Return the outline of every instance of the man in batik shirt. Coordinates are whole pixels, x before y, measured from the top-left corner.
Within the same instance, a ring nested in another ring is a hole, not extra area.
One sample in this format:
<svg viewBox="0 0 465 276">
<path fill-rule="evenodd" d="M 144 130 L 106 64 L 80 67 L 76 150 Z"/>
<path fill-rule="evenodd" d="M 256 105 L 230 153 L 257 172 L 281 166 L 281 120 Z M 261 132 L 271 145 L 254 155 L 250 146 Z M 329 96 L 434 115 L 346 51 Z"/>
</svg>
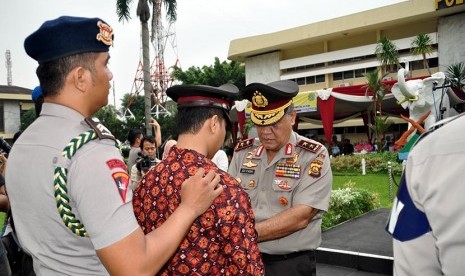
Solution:
<svg viewBox="0 0 465 276">
<path fill-rule="evenodd" d="M 173 257 L 160 272 L 159 275 L 264 275 L 264 268 L 257 243 L 257 236 L 255 230 L 255 221 L 248 195 L 233 177 L 221 170 L 210 160 L 222 145 L 225 139 L 226 133 L 231 124 L 228 114 L 231 102 L 238 92 L 237 87 L 229 84 L 218 87 L 202 86 L 175 86 L 168 89 L 167 93 L 178 105 L 178 114 L 177 123 L 179 135 L 177 145 L 172 147 L 167 158 L 148 172 L 142 179 L 134 194 L 133 202 L 135 215 L 144 232 L 148 233 L 161 226 L 170 216 L 178 206 L 183 192 L 182 182 L 203 167 L 206 172 L 213 171 L 220 175 L 224 191 L 213 203 L 210 209 L 195 220 L 189 232 Z"/>
</svg>

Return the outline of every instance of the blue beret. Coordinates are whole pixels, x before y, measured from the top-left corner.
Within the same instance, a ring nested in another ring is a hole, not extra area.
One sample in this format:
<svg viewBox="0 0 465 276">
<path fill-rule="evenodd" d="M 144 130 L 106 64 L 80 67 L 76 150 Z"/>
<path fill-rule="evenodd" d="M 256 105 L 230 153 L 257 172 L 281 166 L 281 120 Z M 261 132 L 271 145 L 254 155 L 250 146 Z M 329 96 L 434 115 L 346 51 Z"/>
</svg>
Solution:
<svg viewBox="0 0 465 276">
<path fill-rule="evenodd" d="M 108 52 L 109 48 L 113 42 L 113 30 L 106 22 L 98 18 L 87 18 L 79 17 L 63 16 L 53 20 L 47 21 L 41 25 L 39 29 L 26 38 L 24 45 L 27 54 L 40 63 L 42 63 L 77 54 L 89 52 Z"/>
<path fill-rule="evenodd" d="M 36 102 L 39 97 L 42 96 L 42 90 L 40 86 L 36 86 L 32 92 L 32 101 L 35 102 Z"/>
</svg>

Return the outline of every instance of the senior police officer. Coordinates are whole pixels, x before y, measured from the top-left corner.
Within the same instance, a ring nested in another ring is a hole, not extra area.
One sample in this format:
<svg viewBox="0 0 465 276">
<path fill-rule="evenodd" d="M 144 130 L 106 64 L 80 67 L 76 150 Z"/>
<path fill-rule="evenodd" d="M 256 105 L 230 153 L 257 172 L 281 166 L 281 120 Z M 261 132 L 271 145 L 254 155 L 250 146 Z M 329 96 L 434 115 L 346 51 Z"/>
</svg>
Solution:
<svg viewBox="0 0 465 276">
<path fill-rule="evenodd" d="M 222 191 L 222 187 L 216 188 L 220 178 L 211 173 L 202 178 L 202 170 L 182 185 L 182 204 L 162 227 L 145 236 L 134 216 L 132 206 L 132 192 L 128 189 L 129 179 L 126 166 L 115 144 L 115 139 L 103 125 L 88 118 L 107 103 L 112 74 L 108 67 L 109 47 L 113 42 L 113 29 L 102 19 L 64 16 L 44 23 L 26 39 L 24 44 L 27 54 L 39 62 L 37 73 L 44 98 L 41 114 L 24 132 L 16 142 L 7 165 L 7 185 L 18 238 L 25 251 L 32 256 L 35 273 L 42 275 L 154 275 L 175 251 L 194 219 L 209 207 L 211 203 Z"/>
<path fill-rule="evenodd" d="M 298 85 L 291 81 L 278 81 L 267 84 L 255 83 L 247 85 L 243 95 L 252 103 L 250 116 L 257 129 L 259 139 L 253 139 L 242 141 L 236 146 L 234 156 L 228 172 L 237 179 L 250 195 L 257 223 L 256 227 L 266 275 L 316 275 L 315 250 L 321 242 L 321 216 L 328 208 L 332 182 L 332 174 L 327 150 L 322 144 L 299 135 L 291 130 L 297 118 L 292 99 L 298 92 Z"/>
</svg>

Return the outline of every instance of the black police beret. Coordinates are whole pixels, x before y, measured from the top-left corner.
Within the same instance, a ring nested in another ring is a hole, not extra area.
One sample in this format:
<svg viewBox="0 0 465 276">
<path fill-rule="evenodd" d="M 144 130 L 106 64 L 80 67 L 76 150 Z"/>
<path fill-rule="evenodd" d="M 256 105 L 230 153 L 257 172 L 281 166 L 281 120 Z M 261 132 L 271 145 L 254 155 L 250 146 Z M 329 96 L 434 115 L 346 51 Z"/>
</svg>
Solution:
<svg viewBox="0 0 465 276">
<path fill-rule="evenodd" d="M 27 54 L 32 58 L 36 60 L 40 63 L 51 61 L 64 57 L 87 52 L 107 52 L 113 41 L 113 30 L 106 22 L 98 18 L 87 18 L 79 17 L 63 16 L 53 20 L 47 21 L 41 25 L 39 29 L 26 38 L 24 45 Z"/>
<path fill-rule="evenodd" d="M 248 99 L 252 103 L 251 110 L 251 119 L 255 124 L 264 126 L 273 124 L 278 122 L 285 114 L 284 110 L 292 104 L 292 98 L 298 94 L 299 86 L 295 82 L 287 80 L 280 80 L 282 81 L 277 81 L 266 84 L 260 83 L 252 83 L 246 86 L 244 90 L 244 98 Z"/>
</svg>

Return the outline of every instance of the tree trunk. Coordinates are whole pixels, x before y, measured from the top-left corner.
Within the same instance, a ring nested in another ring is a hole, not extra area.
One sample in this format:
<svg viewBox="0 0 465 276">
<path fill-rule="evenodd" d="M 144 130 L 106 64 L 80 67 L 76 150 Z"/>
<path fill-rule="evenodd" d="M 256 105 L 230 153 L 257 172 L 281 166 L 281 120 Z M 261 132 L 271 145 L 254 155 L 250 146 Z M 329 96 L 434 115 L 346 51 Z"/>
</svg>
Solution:
<svg viewBox="0 0 465 276">
<path fill-rule="evenodd" d="M 144 97 L 145 121 L 146 135 L 151 135 L 150 118 L 151 120 L 151 90 L 152 90 L 150 78 L 150 60 L 149 33 L 148 24 L 146 20 L 145 22 L 141 22 L 142 34 L 142 41 L 143 49 L 142 47 L 143 57 L 143 68 L 144 90 Z"/>
<path fill-rule="evenodd" d="M 431 69 L 429 67 L 428 60 L 427 62 L 426 56 L 423 52 L 422 57 L 423 55 L 423 62 L 424 66 L 427 70 L 430 76 L 431 76 L 432 72 L 431 74 Z"/>
</svg>

